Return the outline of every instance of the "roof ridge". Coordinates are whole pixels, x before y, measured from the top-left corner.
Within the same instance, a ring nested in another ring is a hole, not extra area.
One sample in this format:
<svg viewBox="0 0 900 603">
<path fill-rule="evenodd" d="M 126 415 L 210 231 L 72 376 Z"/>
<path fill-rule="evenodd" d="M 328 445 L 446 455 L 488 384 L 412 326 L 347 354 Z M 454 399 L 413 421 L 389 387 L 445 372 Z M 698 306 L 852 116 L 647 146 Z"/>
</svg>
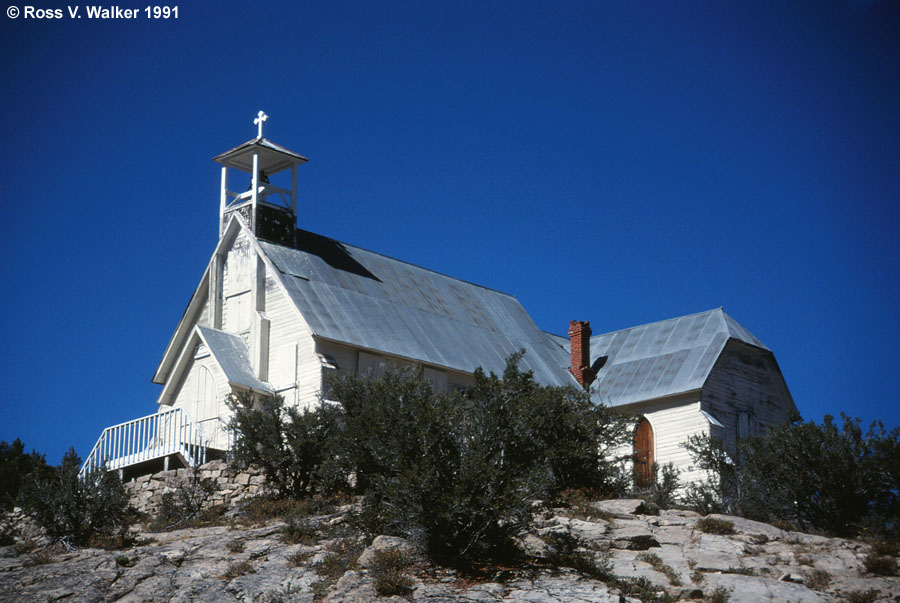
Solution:
<svg viewBox="0 0 900 603">
<path fill-rule="evenodd" d="M 672 317 L 651 322 L 637 325 L 630 327 L 611 331 L 592 336 L 591 340 L 601 337 L 617 333 L 621 333 L 644 327 L 647 327 L 684 318 L 685 318 L 718 312 L 725 314 L 723 307 L 719 305 L 719 307 L 704 311 Z"/>
</svg>

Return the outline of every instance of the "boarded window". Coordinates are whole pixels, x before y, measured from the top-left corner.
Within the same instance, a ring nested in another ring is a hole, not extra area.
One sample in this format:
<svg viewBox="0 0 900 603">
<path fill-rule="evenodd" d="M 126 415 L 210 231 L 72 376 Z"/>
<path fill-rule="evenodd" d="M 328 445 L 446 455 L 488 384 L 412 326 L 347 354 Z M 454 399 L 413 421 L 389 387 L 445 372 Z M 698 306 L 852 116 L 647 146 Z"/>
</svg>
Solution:
<svg viewBox="0 0 900 603">
<path fill-rule="evenodd" d="M 226 298 L 224 312 L 224 330 L 233 333 L 238 333 L 249 332 L 251 324 L 252 311 L 251 310 L 251 293 L 248 291 L 243 293 Z"/>
<path fill-rule="evenodd" d="M 652 426 L 646 418 L 641 418 L 636 430 L 634 438 L 634 477 L 635 485 L 639 487 L 644 487 L 649 485 L 653 482 L 654 444 L 653 439 L 654 439 Z"/>
<path fill-rule="evenodd" d="M 360 351 L 358 363 L 358 376 L 367 379 L 377 380 L 381 378 L 392 364 L 386 358 Z"/>
<path fill-rule="evenodd" d="M 206 419 L 218 417 L 219 411 L 217 400 L 217 394 L 215 382 L 211 372 L 207 367 L 198 366 L 195 376 L 195 386 L 196 420 L 201 421 Z"/>
<path fill-rule="evenodd" d="M 438 393 L 448 391 L 447 373 L 433 368 L 425 367 L 423 370 L 423 379 L 430 384 L 433 392 Z"/>
</svg>

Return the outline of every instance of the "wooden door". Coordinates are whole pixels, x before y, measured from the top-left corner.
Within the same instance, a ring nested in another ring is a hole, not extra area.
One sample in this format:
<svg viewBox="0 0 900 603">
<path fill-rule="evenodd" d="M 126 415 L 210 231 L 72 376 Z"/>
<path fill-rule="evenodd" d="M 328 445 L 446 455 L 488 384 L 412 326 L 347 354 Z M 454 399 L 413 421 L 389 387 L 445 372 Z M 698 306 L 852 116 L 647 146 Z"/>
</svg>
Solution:
<svg viewBox="0 0 900 603">
<path fill-rule="evenodd" d="M 639 487 L 645 487 L 651 484 L 653 479 L 654 449 L 654 439 L 652 426 L 646 418 L 641 418 L 636 430 L 634 440 L 634 477 L 635 485 Z"/>
</svg>

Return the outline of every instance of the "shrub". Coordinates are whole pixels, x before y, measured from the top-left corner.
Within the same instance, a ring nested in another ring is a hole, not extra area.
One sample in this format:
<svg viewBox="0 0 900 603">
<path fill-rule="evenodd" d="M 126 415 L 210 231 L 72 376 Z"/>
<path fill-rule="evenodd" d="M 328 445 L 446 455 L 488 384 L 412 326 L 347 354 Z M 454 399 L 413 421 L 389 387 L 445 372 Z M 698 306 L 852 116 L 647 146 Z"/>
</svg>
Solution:
<svg viewBox="0 0 900 603">
<path fill-rule="evenodd" d="M 897 561 L 893 557 L 874 554 L 871 551 L 864 560 L 864 566 L 867 573 L 882 576 L 898 576 L 898 568 Z"/>
<path fill-rule="evenodd" d="M 268 485 L 276 489 L 280 496 L 300 498 L 317 492 L 337 489 L 335 471 L 328 471 L 335 457 L 336 432 L 339 428 L 338 420 L 339 412 L 327 404 L 322 404 L 314 409 L 301 411 L 295 408 L 286 408 L 281 396 L 241 394 L 230 397 L 228 404 L 233 413 L 229 427 L 236 436 L 232 452 L 236 463 L 241 466 L 255 465 L 264 472 Z"/>
<path fill-rule="evenodd" d="M 695 526 L 704 533 L 726 535 L 734 534 L 734 524 L 729 521 L 721 519 L 709 517 L 705 517 L 698 520 Z"/>
<path fill-rule="evenodd" d="M 815 570 L 808 574 L 806 579 L 804 582 L 806 587 L 814 590 L 825 590 L 831 582 L 831 576 L 826 570 Z"/>
<path fill-rule="evenodd" d="M 859 420 L 842 415 L 843 422 L 840 428 L 829 415 L 821 424 L 802 421 L 799 417 L 762 435 L 748 438 L 739 442 L 735 463 L 719 442 L 704 436 L 690 438 L 685 445 L 698 467 L 707 471 L 708 480 L 689 487 L 686 500 L 702 512 L 729 512 L 762 521 L 785 521 L 807 530 L 817 530 L 844 536 L 855 535 L 863 529 L 896 537 L 900 521 L 900 427 L 887 431 L 877 421 L 863 434 Z"/>
<path fill-rule="evenodd" d="M 871 554 L 882 556 L 896 557 L 900 556 L 900 541 L 893 539 L 877 538 L 870 543 L 870 548 Z"/>
<path fill-rule="evenodd" d="M 644 552 L 638 554 L 636 557 L 637 560 L 643 561 L 649 564 L 657 571 L 666 575 L 669 581 L 672 586 L 681 586 L 681 582 L 680 578 L 673 568 L 664 562 L 657 554 L 653 553 Z"/>
<path fill-rule="evenodd" d="M 721 586 L 719 586 L 709 593 L 706 599 L 708 603 L 728 603 L 731 598 L 731 590 Z"/>
<path fill-rule="evenodd" d="M 324 513 L 329 513 L 333 511 L 334 501 L 317 496 L 311 497 L 302 499 L 261 497 L 254 498 L 246 502 L 241 508 L 240 516 L 245 520 L 254 523 L 265 522 L 270 520 L 291 517 L 299 518 Z"/>
<path fill-rule="evenodd" d="M 413 584 L 413 579 L 403 573 L 410 564 L 409 554 L 404 551 L 397 549 L 375 551 L 371 571 L 374 578 L 374 587 L 377 593 L 382 596 L 404 596 L 411 592 Z"/>
<path fill-rule="evenodd" d="M 532 501 L 573 486 L 589 486 L 599 490 L 620 491 L 622 466 L 603 457 L 599 450 L 628 439 L 628 422 L 605 409 L 592 406 L 583 391 L 538 386 L 531 374 L 518 370 L 518 354 L 509 359 L 502 378 L 476 371 L 474 384 L 467 392 L 445 395 L 435 394 L 415 369 L 392 372 L 376 382 L 347 378 L 332 383 L 332 396 L 343 404 L 345 425 L 341 446 L 348 471 L 355 471 L 360 489 L 366 494 L 363 522 L 372 533 L 396 534 L 417 541 L 437 561 L 464 569 L 485 560 L 509 560 L 517 555 L 513 538 L 531 522 Z"/>
<path fill-rule="evenodd" d="M 242 553 L 245 549 L 245 544 L 242 540 L 236 539 L 229 542 L 226 547 L 230 553 Z"/>
<path fill-rule="evenodd" d="M 16 541 L 15 537 L 16 535 L 16 528 L 10 524 L 4 523 L 0 523 L 0 546 L 10 546 L 15 545 Z"/>
<path fill-rule="evenodd" d="M 870 589 L 866 591 L 853 591 L 848 593 L 847 598 L 848 603 L 874 603 L 880 598 L 880 591 L 874 589 Z"/>
<path fill-rule="evenodd" d="M 334 544 L 332 549 L 320 562 L 315 564 L 314 568 L 316 573 L 321 576 L 325 577 L 327 581 L 333 581 L 338 579 L 348 570 L 354 568 L 363 548 L 362 544 L 354 539 L 349 538 L 339 540 Z"/>
<path fill-rule="evenodd" d="M 88 544 L 92 537 L 101 534 L 108 534 L 124 525 L 129 507 L 127 495 L 115 472 L 96 471 L 80 479 L 78 473 L 81 460 L 71 447 L 58 467 L 34 474 L 23 484 L 22 499 L 25 509 L 46 531 L 48 535 L 70 545 L 82 546 Z"/>
<path fill-rule="evenodd" d="M 593 553 L 580 548 L 577 538 L 569 532 L 558 533 L 553 531 L 545 536 L 545 541 L 552 547 L 547 559 L 548 563 L 554 566 L 571 568 L 588 577 L 605 582 L 614 582 L 613 567 L 609 552 L 596 559 Z"/>
<path fill-rule="evenodd" d="M 210 478 L 201 478 L 201 472 L 195 467 L 187 469 L 187 479 L 180 480 L 174 490 L 163 494 L 154 525 L 157 529 L 170 529 L 184 525 L 199 518 L 218 488 L 216 482 Z"/>
<path fill-rule="evenodd" d="M 298 551 L 287 558 L 290 566 L 299 567 L 305 565 L 305 563 L 311 559 L 314 553 L 310 551 Z"/>
<path fill-rule="evenodd" d="M 704 434 L 690 436 L 683 445 L 690 455 L 695 466 L 706 473 L 705 480 L 689 483 L 685 490 L 684 502 L 703 515 L 715 513 L 734 512 L 734 496 L 736 479 L 736 467 L 721 441 Z"/>
<path fill-rule="evenodd" d="M 565 515 L 569 517 L 589 521 L 596 519 L 601 519 L 607 521 L 613 521 L 614 517 L 612 513 L 600 509 L 592 505 L 594 501 L 602 499 L 602 496 L 593 491 L 581 488 L 582 489 L 571 489 L 565 490 L 557 494 L 552 503 L 553 506 L 560 506 L 564 508 Z"/>
<path fill-rule="evenodd" d="M 502 378 L 476 371 L 474 386 L 465 392 L 438 395 L 422 377 L 421 368 L 391 371 L 376 381 L 349 376 L 329 382 L 329 397 L 340 402 L 304 412 L 284 408 L 283 400 L 273 396 L 235 398 L 229 403 L 235 414 L 231 426 L 237 437 L 234 453 L 238 463 L 258 465 L 281 497 L 301 497 L 348 488 L 347 476 L 354 475 L 356 492 L 365 494 L 360 522 L 370 533 L 402 535 L 415 541 L 436 560 L 462 569 L 486 560 L 515 558 L 514 537 L 530 522 L 534 501 L 576 486 L 607 494 L 622 494 L 626 483 L 623 459 L 609 459 L 607 453 L 630 438 L 630 422 L 612 410 L 591 403 L 586 393 L 573 389 L 538 386 L 530 373 L 518 371 L 518 354 L 510 357 Z"/>
<path fill-rule="evenodd" d="M 302 544 L 311 545 L 315 543 L 317 539 L 317 532 L 316 528 L 305 516 L 297 514 L 287 516 L 285 525 L 281 532 L 282 540 L 288 544 Z"/>
<path fill-rule="evenodd" d="M 677 491 L 680 486 L 679 475 L 679 470 L 671 463 L 661 466 L 655 463 L 652 468 L 653 478 L 650 484 L 645 488 L 635 490 L 635 495 L 645 500 L 648 504 L 657 509 L 668 509 L 675 505 Z"/>
<path fill-rule="evenodd" d="M 665 592 L 663 588 L 655 585 L 651 581 L 644 577 L 621 579 L 616 582 L 616 585 L 623 595 L 636 598 L 643 602 L 650 603 L 674 603 L 677 598 Z"/>
<path fill-rule="evenodd" d="M 230 562 L 222 578 L 232 579 L 250 573 L 254 573 L 255 570 L 250 562 L 246 560 L 241 561 Z"/>
<path fill-rule="evenodd" d="M 33 450 L 30 454 L 25 454 L 25 446 L 18 437 L 11 445 L 5 441 L 0 441 L 0 511 L 9 511 L 14 507 L 24 480 L 30 473 L 45 471 L 48 467 L 44 456 Z"/>
</svg>

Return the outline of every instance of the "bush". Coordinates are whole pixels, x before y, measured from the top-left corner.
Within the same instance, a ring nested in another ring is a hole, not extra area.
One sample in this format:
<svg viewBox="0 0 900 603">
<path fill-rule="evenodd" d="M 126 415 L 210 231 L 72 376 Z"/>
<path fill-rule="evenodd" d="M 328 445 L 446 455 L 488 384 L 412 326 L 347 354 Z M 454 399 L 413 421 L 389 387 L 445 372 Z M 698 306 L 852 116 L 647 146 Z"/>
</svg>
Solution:
<svg viewBox="0 0 900 603">
<path fill-rule="evenodd" d="M 201 478 L 201 472 L 196 468 L 189 468 L 187 479 L 179 481 L 177 486 L 174 490 L 163 494 L 154 527 L 164 529 L 170 529 L 187 524 L 199 518 L 218 488 L 216 482 L 210 478 Z"/>
<path fill-rule="evenodd" d="M 568 532 L 550 532 L 544 538 L 547 544 L 552 548 L 547 558 L 548 563 L 556 567 L 567 567 L 573 569 L 586 576 L 606 583 L 615 581 L 611 556 L 608 552 L 597 559 L 593 553 L 582 548 L 579 541 L 572 533 Z"/>
<path fill-rule="evenodd" d="M 734 513 L 734 493 L 736 489 L 736 469 L 733 461 L 719 439 L 704 434 L 690 436 L 683 445 L 690 455 L 696 467 L 704 471 L 706 476 L 705 480 L 688 484 L 684 497 L 685 503 L 704 515 L 715 513 Z"/>
<path fill-rule="evenodd" d="M 689 487 L 686 500 L 701 512 L 727 512 L 766 522 L 785 521 L 807 530 L 817 530 L 844 536 L 852 536 L 864 530 L 896 537 L 900 523 L 900 427 L 887 432 L 878 421 L 864 434 L 858 421 L 844 415 L 841 428 L 827 415 L 822 424 L 801 421 L 799 417 L 760 436 L 751 437 L 739 442 L 735 462 L 720 443 L 705 436 L 691 438 L 685 445 L 698 467 L 707 471 L 709 478 L 705 483 Z"/>
<path fill-rule="evenodd" d="M 230 562 L 225 572 L 222 577 L 228 579 L 234 578 L 251 573 L 256 572 L 253 566 L 247 559 L 242 561 Z"/>
<path fill-rule="evenodd" d="M 874 589 L 870 589 L 866 591 L 852 591 L 848 593 L 847 599 L 848 603 L 875 603 L 880 597 L 880 591 Z"/>
<path fill-rule="evenodd" d="M 882 576 L 898 576 L 898 567 L 897 562 L 893 557 L 875 554 L 870 552 L 864 560 L 864 566 L 867 573 Z"/>
<path fill-rule="evenodd" d="M 366 498 L 363 520 L 370 532 L 399 535 L 418 542 L 436 561 L 468 569 L 480 561 L 510 559 L 518 555 L 513 538 L 530 523 L 533 501 L 570 487 L 592 487 L 599 491 L 618 493 L 623 485 L 621 464 L 607 459 L 602 453 L 629 438 L 629 423 L 607 409 L 591 405 L 585 393 L 571 389 L 542 387 L 517 366 L 519 355 L 512 355 L 502 377 L 476 370 L 474 385 L 464 393 L 436 395 L 416 370 L 395 371 L 374 382 L 349 377 L 332 383 L 332 396 L 342 403 L 345 413 L 341 444 L 347 471 L 353 471 Z"/>
<path fill-rule="evenodd" d="M 608 452 L 631 439 L 631 422 L 608 408 L 594 406 L 586 393 L 570 388 L 554 388 L 537 385 L 530 373 L 518 371 L 519 354 L 510 357 L 502 378 L 476 371 L 474 385 L 466 392 L 436 394 L 417 368 L 389 372 L 377 381 L 348 377 L 329 382 L 329 397 L 340 402 L 304 412 L 284 408 L 283 400 L 272 396 L 235 398 L 231 403 L 234 414 L 231 426 L 237 436 L 234 456 L 239 463 L 258 465 L 281 496 L 304 497 L 348 487 L 348 476 L 353 476 L 355 492 L 365 495 L 360 521 L 372 533 L 404 536 L 420 544 L 434 559 L 457 567 L 471 567 L 480 561 L 515 557 L 514 537 L 530 522 L 534 502 L 570 488 L 589 488 L 600 494 L 615 495 L 625 492 L 624 459 L 608 459 Z"/>
<path fill-rule="evenodd" d="M 25 510 L 46 530 L 48 535 L 70 545 L 83 546 L 89 544 L 93 537 L 114 532 L 118 528 L 125 526 L 129 508 L 128 497 L 117 475 L 113 472 L 99 471 L 91 473 L 80 479 L 78 474 L 81 460 L 71 447 L 64 456 L 60 465 L 31 475 L 24 483 L 22 489 L 22 500 Z"/>
<path fill-rule="evenodd" d="M 374 578 L 374 587 L 377 593 L 382 596 L 403 596 L 408 594 L 412 591 L 413 581 L 411 577 L 407 576 L 404 572 L 411 562 L 407 552 L 397 549 L 375 551 L 371 571 Z"/>
<path fill-rule="evenodd" d="M 336 432 L 339 428 L 338 420 L 339 412 L 326 403 L 313 409 L 301 411 L 295 408 L 285 408 L 282 396 L 241 394 L 231 396 L 228 404 L 233 413 L 229 427 L 236 436 L 232 452 L 237 465 L 255 465 L 263 471 L 268 484 L 282 496 L 300 498 L 321 491 L 332 491 L 338 488 L 333 472 L 327 470 L 335 455 Z"/>
<path fill-rule="evenodd" d="M 36 471 L 43 471 L 47 469 L 47 464 L 44 456 L 33 451 L 29 454 L 24 453 L 25 447 L 18 437 L 11 445 L 5 441 L 0 441 L 0 511 L 9 511 L 14 507 L 22 484 L 26 476 Z"/>
<path fill-rule="evenodd" d="M 729 603 L 731 596 L 731 590 L 721 586 L 720 586 L 711 591 L 707 598 L 708 603 Z"/>
<path fill-rule="evenodd" d="M 650 484 L 646 487 L 635 491 L 635 495 L 645 500 L 652 508 L 661 509 L 668 509 L 676 504 L 676 493 L 680 485 L 679 472 L 671 462 L 661 467 L 655 462 L 652 468 L 653 478 Z"/>
<path fill-rule="evenodd" d="M 499 379 L 478 374 L 476 385 L 468 395 L 436 396 L 415 371 L 392 372 L 377 382 L 347 379 L 333 385 L 334 395 L 346 408 L 346 431 L 343 439 L 347 460 L 365 494 L 363 521 L 369 532 L 399 535 L 420 543 L 436 561 L 466 568 L 478 560 L 508 558 L 515 554 L 513 538 L 530 520 L 531 500 L 542 497 L 550 485 L 548 466 L 539 463 L 527 432 L 521 428 L 522 415 L 516 413 L 517 399 L 498 386 Z"/>
<path fill-rule="evenodd" d="M 697 520 L 696 527 L 703 532 L 708 534 L 729 535 L 734 534 L 734 524 L 729 521 L 716 518 L 706 517 Z"/>
</svg>

